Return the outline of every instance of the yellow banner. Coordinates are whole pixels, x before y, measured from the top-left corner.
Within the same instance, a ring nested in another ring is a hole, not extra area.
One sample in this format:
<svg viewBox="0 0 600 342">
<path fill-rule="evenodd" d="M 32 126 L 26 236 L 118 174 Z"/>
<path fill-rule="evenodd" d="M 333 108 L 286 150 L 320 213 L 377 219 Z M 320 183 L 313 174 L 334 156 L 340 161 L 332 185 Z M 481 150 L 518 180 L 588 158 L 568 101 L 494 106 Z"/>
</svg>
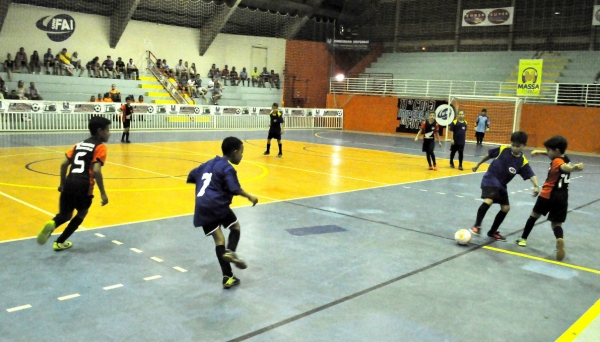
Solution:
<svg viewBox="0 0 600 342">
<path fill-rule="evenodd" d="M 540 91 L 542 82 L 543 59 L 521 59 L 519 65 L 518 81 L 517 92 L 517 96 L 535 96 L 540 95 Z"/>
</svg>

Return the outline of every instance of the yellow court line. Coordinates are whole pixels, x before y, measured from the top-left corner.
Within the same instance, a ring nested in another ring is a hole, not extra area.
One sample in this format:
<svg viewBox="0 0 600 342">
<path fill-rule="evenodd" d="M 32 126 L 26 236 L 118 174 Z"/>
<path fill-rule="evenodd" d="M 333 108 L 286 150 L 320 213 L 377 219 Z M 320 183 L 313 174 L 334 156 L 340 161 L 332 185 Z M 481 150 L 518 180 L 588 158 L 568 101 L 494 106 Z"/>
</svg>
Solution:
<svg viewBox="0 0 600 342">
<path fill-rule="evenodd" d="M 582 315 L 577 321 L 556 340 L 556 342 L 567 342 L 574 341 L 585 329 L 594 319 L 600 315 L 600 299 L 595 304 Z"/>
<path fill-rule="evenodd" d="M 553 264 L 561 266 L 579 270 L 600 275 L 600 271 L 588 268 L 556 261 L 524 254 L 503 249 L 496 248 L 489 246 L 483 246 L 483 248 L 489 250 L 503 253 L 522 257 L 534 260 Z"/>
</svg>

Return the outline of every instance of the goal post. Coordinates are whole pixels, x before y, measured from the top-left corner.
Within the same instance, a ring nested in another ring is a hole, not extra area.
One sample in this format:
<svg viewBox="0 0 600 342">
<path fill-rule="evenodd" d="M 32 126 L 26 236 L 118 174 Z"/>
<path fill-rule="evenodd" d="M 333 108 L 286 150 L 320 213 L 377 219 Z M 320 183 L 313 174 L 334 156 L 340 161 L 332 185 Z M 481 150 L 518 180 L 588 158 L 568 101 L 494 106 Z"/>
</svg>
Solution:
<svg viewBox="0 0 600 342">
<path fill-rule="evenodd" d="M 474 142 L 477 117 L 481 114 L 482 109 L 486 109 L 490 124 L 490 131 L 485 133 L 484 143 L 501 144 L 510 144 L 510 135 L 519 129 L 520 125 L 521 112 L 523 100 L 517 97 L 499 97 L 489 96 L 459 95 L 450 95 L 448 103 L 454 107 L 457 116 L 460 110 L 465 110 L 465 119 L 468 125 L 468 131 L 466 135 L 467 142 Z"/>
</svg>

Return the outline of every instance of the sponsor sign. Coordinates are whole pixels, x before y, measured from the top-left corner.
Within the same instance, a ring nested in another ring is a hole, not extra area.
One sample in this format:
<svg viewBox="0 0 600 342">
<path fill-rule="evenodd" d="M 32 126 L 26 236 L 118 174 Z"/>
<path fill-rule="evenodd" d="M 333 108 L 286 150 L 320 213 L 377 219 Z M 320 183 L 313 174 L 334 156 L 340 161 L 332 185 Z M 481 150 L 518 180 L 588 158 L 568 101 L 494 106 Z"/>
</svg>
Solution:
<svg viewBox="0 0 600 342">
<path fill-rule="evenodd" d="M 593 11 L 592 25 L 595 26 L 596 26 L 600 25 L 600 5 L 595 5 Z"/>
<path fill-rule="evenodd" d="M 542 81 L 543 59 L 524 59 L 520 60 L 517 87 L 517 96 L 535 96 L 540 95 Z"/>
<path fill-rule="evenodd" d="M 71 37 L 75 30 L 75 20 L 70 15 L 66 14 L 60 14 L 48 19 L 50 17 L 48 16 L 43 17 L 36 22 L 36 27 L 41 30 L 47 33 L 48 38 L 54 42 L 61 42 L 66 40 Z"/>
<path fill-rule="evenodd" d="M 473 9 L 463 10 L 462 27 L 483 26 L 513 25 L 514 7 L 505 7 L 503 8 Z"/>
<path fill-rule="evenodd" d="M 448 105 L 448 101 L 442 100 L 418 99 L 406 99 L 400 98 L 398 102 L 397 118 L 400 122 L 399 126 L 396 128 L 396 132 L 415 133 L 419 131 L 421 123 L 427 119 L 430 112 L 436 112 L 436 121 L 441 127 L 446 126 L 454 119 L 454 108 Z"/>
<path fill-rule="evenodd" d="M 179 114 L 200 114 L 201 110 L 201 108 L 196 106 L 185 106 L 183 105 L 179 107 Z"/>
<path fill-rule="evenodd" d="M 366 51 L 370 50 L 370 40 L 357 40 L 335 39 L 329 39 L 329 37 L 326 41 L 328 50 L 334 49 L 339 50 L 357 50 Z"/>
<path fill-rule="evenodd" d="M 271 110 L 271 107 L 251 107 L 250 110 L 250 114 L 253 115 L 269 115 Z"/>
<path fill-rule="evenodd" d="M 154 113 L 155 109 L 156 108 L 152 105 L 146 104 L 132 104 L 132 106 L 134 109 L 134 113 L 138 114 L 142 114 L 146 113 L 150 114 Z"/>
<path fill-rule="evenodd" d="M 282 109 L 284 117 L 285 116 L 304 116 L 306 115 L 306 111 L 304 109 L 294 108 L 284 108 Z"/>
</svg>

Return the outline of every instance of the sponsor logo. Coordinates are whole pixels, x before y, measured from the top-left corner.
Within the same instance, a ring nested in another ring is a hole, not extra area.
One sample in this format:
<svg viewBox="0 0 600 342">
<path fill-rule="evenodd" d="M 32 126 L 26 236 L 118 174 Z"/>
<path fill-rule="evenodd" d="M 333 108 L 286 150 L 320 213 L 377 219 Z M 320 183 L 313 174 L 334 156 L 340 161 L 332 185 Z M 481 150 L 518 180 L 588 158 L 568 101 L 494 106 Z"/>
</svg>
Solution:
<svg viewBox="0 0 600 342">
<path fill-rule="evenodd" d="M 512 174 L 516 174 L 517 171 L 516 170 L 514 167 L 510 167 L 509 170 L 510 173 Z"/>
<path fill-rule="evenodd" d="M 176 114 L 178 113 L 177 109 L 177 105 L 170 105 L 170 108 L 169 113 L 172 114 Z"/>
<path fill-rule="evenodd" d="M 75 113 L 82 113 L 99 112 L 101 111 L 101 107 L 100 105 L 86 104 L 76 104 L 74 110 Z"/>
<path fill-rule="evenodd" d="M 62 104 L 63 110 L 70 110 L 70 103 L 68 102 L 63 102 Z"/>
<path fill-rule="evenodd" d="M 441 126 L 447 126 L 454 120 L 455 116 L 455 112 L 453 107 L 449 105 L 445 104 L 441 104 L 443 105 L 438 106 L 435 111 L 436 117 L 436 122 Z"/>
<path fill-rule="evenodd" d="M 164 114 L 168 113 L 167 112 L 166 106 L 162 105 L 158 106 L 156 106 L 156 113 Z"/>
<path fill-rule="evenodd" d="M 96 112 L 100 112 L 102 110 L 102 106 L 100 105 L 94 105 L 94 111 Z"/>
<path fill-rule="evenodd" d="M 223 114 L 228 114 L 232 115 L 235 114 L 235 115 L 239 114 L 238 112 L 239 110 L 241 114 L 241 110 L 240 108 L 230 107 L 225 107 L 227 108 L 223 108 L 222 111 Z"/>
<path fill-rule="evenodd" d="M 500 24 L 504 23 L 510 19 L 510 12 L 505 9 L 496 9 L 494 10 L 488 14 L 488 20 L 493 24 Z"/>
<path fill-rule="evenodd" d="M 200 108 L 193 106 L 180 106 L 179 109 L 179 114 L 197 114 L 200 112 Z"/>
<path fill-rule="evenodd" d="M 27 112 L 32 111 L 32 105 L 28 103 L 17 103 L 11 102 L 9 105 L 9 109 L 8 107 L 9 112 Z"/>
<path fill-rule="evenodd" d="M 36 27 L 41 30 L 47 33 L 49 39 L 55 42 L 61 42 L 67 40 L 74 33 L 75 29 L 75 21 L 70 15 L 66 14 L 60 14 L 55 16 L 50 19 L 45 23 L 43 22 L 50 16 L 46 16 L 40 19 L 36 23 Z"/>
<path fill-rule="evenodd" d="M 477 25 L 482 24 L 485 20 L 486 19 L 486 15 L 483 11 L 477 10 L 471 10 L 464 15 L 464 21 L 470 25 Z"/>
<path fill-rule="evenodd" d="M 521 82 L 523 84 L 518 84 L 518 89 L 520 89 L 535 90 L 540 88 L 539 84 L 537 84 L 538 78 L 538 73 L 537 69 L 532 67 L 527 67 L 529 68 L 524 69 L 521 75 Z"/>
</svg>

